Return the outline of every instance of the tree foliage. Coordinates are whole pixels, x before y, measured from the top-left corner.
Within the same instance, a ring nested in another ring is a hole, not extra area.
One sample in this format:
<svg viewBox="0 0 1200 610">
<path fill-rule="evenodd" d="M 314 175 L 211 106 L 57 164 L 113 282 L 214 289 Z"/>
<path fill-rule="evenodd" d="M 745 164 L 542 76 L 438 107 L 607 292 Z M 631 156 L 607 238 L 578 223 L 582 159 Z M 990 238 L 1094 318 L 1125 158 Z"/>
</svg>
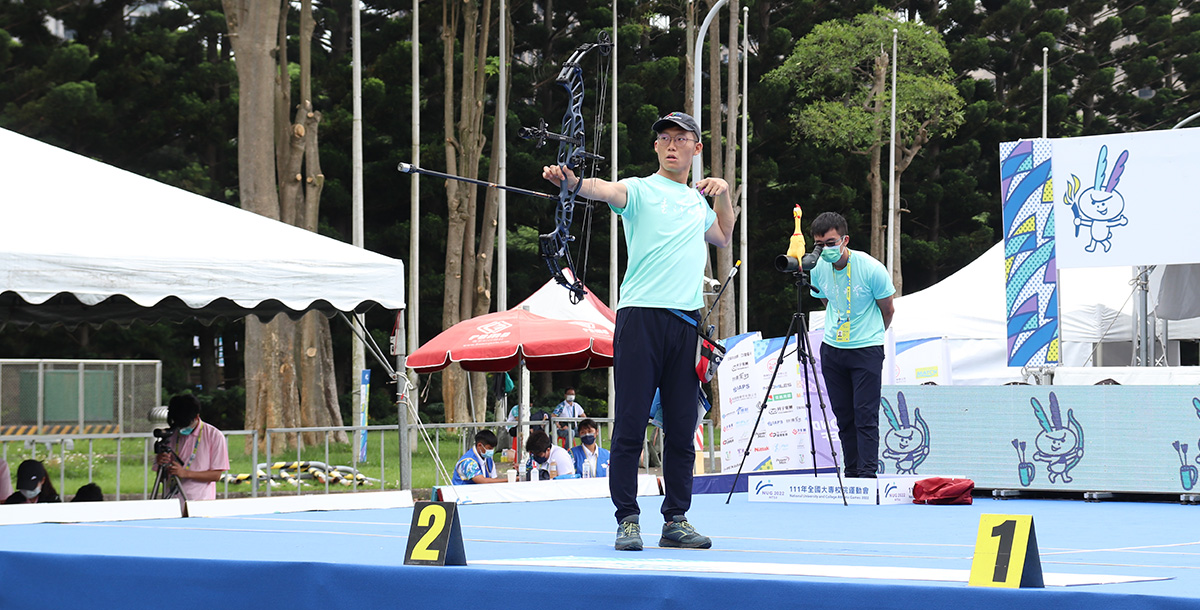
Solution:
<svg viewBox="0 0 1200 610">
<path fill-rule="evenodd" d="M 803 94 L 785 80 L 762 77 L 786 65 L 798 43 L 832 20 L 879 19 L 877 7 L 888 10 L 882 48 L 890 54 L 890 28 L 901 29 L 900 69 L 909 74 L 928 30 L 944 41 L 945 54 L 924 58 L 950 75 L 936 88 L 902 77 L 898 111 L 906 125 L 921 123 L 904 109 L 961 97 L 961 126 L 931 139 L 910 160 L 898 193 L 904 214 L 901 236 L 905 292 L 921 289 L 959 269 L 1000 239 L 998 145 L 1041 134 L 1042 47 L 1049 55 L 1048 136 L 1057 137 L 1167 128 L 1200 109 L 1200 20 L 1193 1 L 997 0 L 754 0 L 749 5 L 749 223 L 749 328 L 773 337 L 784 332 L 797 303 L 790 278 L 774 271 L 772 259 L 787 250 L 793 204 L 801 203 L 809 220 L 827 209 L 844 213 L 854 235 L 869 235 L 873 221 L 867 157 L 850 151 L 863 145 L 863 119 L 850 110 L 858 103 L 811 105 L 851 75 L 851 68 Z M 221 42 L 227 31 L 219 0 L 127 1 L 44 0 L 0 3 L 0 126 L 233 205 L 241 205 L 236 170 L 237 99 L 235 63 Z M 411 0 L 369 0 L 362 13 L 366 248 L 398 258 L 409 258 L 409 179 L 394 167 L 410 158 L 412 77 Z M 498 120 L 507 121 L 509 184 L 549 191 L 539 174 L 553 153 L 514 138 L 518 128 L 544 119 L 554 126 L 567 100 L 553 79 L 571 50 L 612 26 L 610 3 L 512 1 L 511 89 L 507 113 L 497 114 L 495 74 L 485 74 L 479 133 L 491 136 Z M 619 176 L 645 175 L 656 170 L 650 126 L 657 117 L 683 107 L 688 83 L 687 0 L 618 0 L 618 123 L 614 134 L 606 127 L 596 143 L 603 155 L 616 137 Z M 325 182 L 317 231 L 345 242 L 351 238 L 351 88 L 349 0 L 314 1 L 313 106 L 322 110 L 320 156 Z M 192 369 L 194 324 L 127 328 L 0 330 L 0 356 L 115 356 L 164 359 L 167 392 L 197 383 Z M 421 288 L 408 302 L 422 312 L 417 337 L 425 342 L 441 331 L 448 209 L 446 185 L 425 178 L 420 182 Z M 446 168 L 440 3 L 422 2 L 420 35 L 421 165 L 435 169 Z M 536 235 L 553 227 L 552 203 L 508 197 L 509 304 L 522 300 L 548 279 L 534 247 Z M 596 207 L 588 286 L 607 303 L 608 209 Z M 581 396 L 602 397 L 607 380 L 602 373 L 559 373 L 537 379 L 539 391 L 553 405 L 565 385 L 577 386 Z M 344 413 L 349 412 L 348 333 L 333 333 Z M 233 359 L 242 323 L 230 320 L 213 329 Z M 367 322 L 383 344 L 395 318 L 390 312 L 369 312 Z M 589 78 L 585 114 L 608 119 L 608 108 L 598 106 L 599 83 Z M 381 381 L 371 392 L 373 414 L 395 413 L 386 403 L 391 388 Z M 802 116 L 822 117 L 827 138 L 810 135 L 796 123 Z M 421 381 L 431 413 L 440 407 L 440 382 Z M 493 28 L 483 66 L 490 71 L 501 55 Z M 731 39 L 724 15 L 709 32 L 723 42 Z M 492 169 L 490 146 L 478 161 L 481 178 Z M 227 388 L 242 384 L 226 365 Z M 205 248 L 205 236 L 193 236 L 189 247 Z M 850 65 L 849 53 L 824 60 Z M 724 48 L 720 65 L 739 54 Z M 855 48 L 880 50 L 878 39 Z M 468 229 L 482 236 L 484 218 Z M 595 75 L 595 58 L 584 70 Z"/>
</svg>

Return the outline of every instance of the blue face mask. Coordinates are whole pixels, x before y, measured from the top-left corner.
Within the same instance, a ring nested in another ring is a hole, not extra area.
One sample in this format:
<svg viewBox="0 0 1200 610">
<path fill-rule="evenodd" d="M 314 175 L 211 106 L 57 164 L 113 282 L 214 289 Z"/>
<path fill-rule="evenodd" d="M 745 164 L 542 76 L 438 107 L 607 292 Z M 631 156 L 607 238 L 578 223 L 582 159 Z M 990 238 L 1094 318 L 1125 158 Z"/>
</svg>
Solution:
<svg viewBox="0 0 1200 610">
<path fill-rule="evenodd" d="M 494 456 L 494 449 L 488 449 L 483 452 L 484 457 L 491 458 Z"/>
<path fill-rule="evenodd" d="M 184 436 L 188 436 L 193 432 L 195 428 L 195 424 L 190 426 L 179 430 L 179 434 Z"/>
<path fill-rule="evenodd" d="M 545 464 L 548 460 L 548 456 L 544 456 L 534 455 L 533 458 L 537 464 Z"/>
<path fill-rule="evenodd" d="M 587 435 L 581 435 L 580 438 L 581 442 L 585 445 L 590 446 L 595 443 L 596 437 L 594 434 L 589 434 Z"/>
</svg>

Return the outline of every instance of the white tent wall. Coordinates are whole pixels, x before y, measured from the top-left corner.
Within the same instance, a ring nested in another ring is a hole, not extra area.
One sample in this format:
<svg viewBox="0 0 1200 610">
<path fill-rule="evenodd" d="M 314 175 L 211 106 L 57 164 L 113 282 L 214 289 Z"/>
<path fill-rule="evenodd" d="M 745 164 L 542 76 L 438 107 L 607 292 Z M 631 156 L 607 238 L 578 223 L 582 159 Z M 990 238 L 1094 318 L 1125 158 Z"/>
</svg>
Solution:
<svg viewBox="0 0 1200 610">
<path fill-rule="evenodd" d="M 896 343 L 938 337 L 947 341 L 954 385 L 992 385 L 1025 380 L 1020 368 L 1006 366 L 1006 328 L 1003 244 L 999 243 L 954 274 L 927 289 L 896 298 L 892 330 Z M 1133 337 L 1132 305 L 1133 301 L 1132 268 L 1059 269 L 1060 329 L 1063 366 L 1129 366 Z M 1165 327 L 1169 332 L 1169 351 L 1174 353 L 1173 363 L 1178 364 L 1178 340 L 1200 338 L 1200 319 L 1159 323 L 1160 332 Z M 811 329 L 823 328 L 824 310 L 811 312 Z M 1151 279 L 1151 310 L 1154 306 L 1155 278 L 1162 273 L 1156 270 Z M 1098 344 L 1102 346 L 1094 357 L 1092 352 Z"/>
</svg>

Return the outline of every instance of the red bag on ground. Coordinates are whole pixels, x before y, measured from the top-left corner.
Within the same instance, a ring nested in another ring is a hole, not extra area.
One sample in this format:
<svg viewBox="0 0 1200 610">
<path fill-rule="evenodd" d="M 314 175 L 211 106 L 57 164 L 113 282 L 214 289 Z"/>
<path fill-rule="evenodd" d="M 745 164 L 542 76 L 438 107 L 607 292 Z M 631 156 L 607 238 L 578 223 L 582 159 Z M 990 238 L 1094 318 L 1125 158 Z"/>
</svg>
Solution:
<svg viewBox="0 0 1200 610">
<path fill-rule="evenodd" d="M 974 482 L 970 479 L 952 479 L 937 477 L 918 480 L 914 485 L 913 494 L 915 504 L 962 504 L 969 505 L 973 503 L 971 494 L 974 488 Z"/>
</svg>

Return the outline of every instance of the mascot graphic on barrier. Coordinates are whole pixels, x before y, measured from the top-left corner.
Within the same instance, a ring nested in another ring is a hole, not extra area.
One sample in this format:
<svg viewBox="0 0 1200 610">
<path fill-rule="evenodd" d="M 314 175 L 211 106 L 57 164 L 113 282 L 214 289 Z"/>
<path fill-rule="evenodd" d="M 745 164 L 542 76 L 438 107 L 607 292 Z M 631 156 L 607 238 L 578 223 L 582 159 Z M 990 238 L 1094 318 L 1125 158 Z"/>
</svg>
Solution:
<svg viewBox="0 0 1200 610">
<path fill-rule="evenodd" d="M 1088 252 L 1094 252 L 1098 243 L 1106 253 L 1110 250 L 1112 234 L 1111 228 L 1128 224 L 1128 220 L 1124 215 L 1125 200 L 1122 194 L 1116 188 L 1123 173 L 1129 155 L 1127 150 L 1121 153 L 1106 180 L 1108 147 L 1102 145 L 1097 159 L 1094 182 L 1092 186 L 1080 192 L 1081 182 L 1073 173 L 1064 198 L 1064 203 L 1071 206 L 1074 216 L 1075 234 L 1077 238 L 1081 228 L 1086 228 L 1090 233 L 1090 242 L 1083 248 Z"/>
<path fill-rule="evenodd" d="M 1188 445 L 1175 440 L 1172 445 L 1179 457 L 1180 465 L 1179 471 L 1182 488 L 1186 491 L 1191 491 L 1196 484 L 1198 479 L 1198 471 L 1197 466 L 1188 463 L 1187 457 L 1188 449 Z M 1193 398 L 1192 405 L 1196 413 L 1197 417 L 1200 417 L 1200 398 Z M 1196 445 L 1198 454 L 1200 454 L 1200 440 L 1199 438 Z M 1196 455 L 1195 462 L 1200 464 L 1200 455 Z"/>
<path fill-rule="evenodd" d="M 905 395 L 898 391 L 897 398 L 898 409 L 894 409 L 886 397 L 881 397 L 881 405 L 890 427 L 884 438 L 882 458 L 894 460 L 897 474 L 917 474 L 916 469 L 929 456 L 929 429 L 918 408 L 913 410 L 913 417 L 910 421 Z M 880 460 L 880 474 L 884 473 L 884 461 Z"/>
<path fill-rule="evenodd" d="M 1058 399 L 1052 391 L 1049 395 L 1049 414 L 1036 397 L 1030 399 L 1041 429 L 1034 442 L 1036 450 L 1032 457 L 1034 461 L 1045 462 L 1050 483 L 1070 483 L 1072 479 L 1069 473 L 1081 460 L 1085 452 L 1084 431 L 1070 408 L 1067 413 L 1067 425 L 1063 424 Z M 1018 470 L 1022 486 L 1027 486 L 1035 479 L 1035 468 L 1033 463 L 1025 461 L 1024 455 L 1025 443 L 1014 438 L 1013 445 L 1017 448 L 1020 459 Z"/>
</svg>

